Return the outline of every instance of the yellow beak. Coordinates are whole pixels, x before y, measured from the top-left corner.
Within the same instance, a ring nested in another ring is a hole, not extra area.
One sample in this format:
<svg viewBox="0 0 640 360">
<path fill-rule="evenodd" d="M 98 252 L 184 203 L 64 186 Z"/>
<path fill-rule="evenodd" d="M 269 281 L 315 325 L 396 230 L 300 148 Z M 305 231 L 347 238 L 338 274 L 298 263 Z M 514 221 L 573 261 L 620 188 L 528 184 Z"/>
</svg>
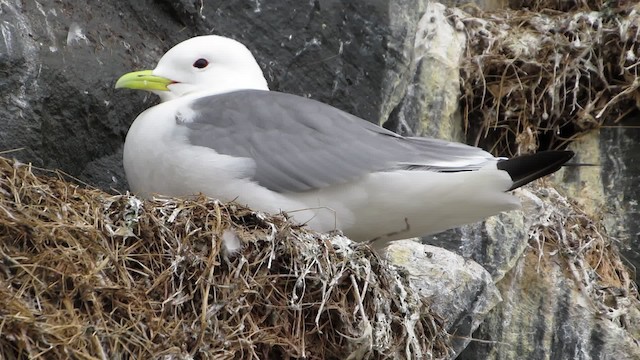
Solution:
<svg viewBox="0 0 640 360">
<path fill-rule="evenodd" d="M 152 70 L 145 70 L 128 73 L 120 77 L 115 84 L 115 88 L 125 88 L 142 90 L 153 91 L 167 91 L 169 90 L 167 86 L 175 82 L 172 80 L 158 76 L 152 75 Z"/>
</svg>

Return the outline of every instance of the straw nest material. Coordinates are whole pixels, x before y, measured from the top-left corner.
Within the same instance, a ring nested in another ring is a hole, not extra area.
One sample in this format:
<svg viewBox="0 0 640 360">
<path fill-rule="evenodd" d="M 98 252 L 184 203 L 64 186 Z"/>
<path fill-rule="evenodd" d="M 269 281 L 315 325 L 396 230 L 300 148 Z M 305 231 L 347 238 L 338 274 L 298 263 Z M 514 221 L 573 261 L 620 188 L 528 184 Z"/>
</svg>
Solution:
<svg viewBox="0 0 640 360">
<path fill-rule="evenodd" d="M 0 358 L 94 359 L 131 358 L 285 359 L 290 358 L 322 359 L 441 358 L 448 356 L 448 339 L 438 319 L 431 314 L 427 305 L 411 290 L 405 277 L 380 260 L 367 246 L 352 243 L 340 236 L 330 237 L 312 233 L 291 223 L 285 216 L 264 216 L 234 204 L 224 204 L 202 198 L 193 200 L 157 199 L 142 202 L 130 195 L 112 196 L 97 190 L 88 190 L 53 177 L 35 176 L 30 166 L 0 158 L 0 286 Z"/>
<path fill-rule="evenodd" d="M 640 98 L 638 74 L 640 70 L 640 6 L 635 2 L 610 2 L 604 5 L 587 2 L 564 2 L 560 3 L 582 11 L 564 12 L 548 9 L 535 12 L 524 10 L 506 10 L 494 13 L 483 13 L 473 16 L 454 9 L 450 10 L 451 19 L 467 32 L 467 55 L 461 67 L 464 119 L 467 130 L 468 141 L 489 149 L 496 155 L 513 155 L 533 152 L 539 149 L 563 148 L 572 140 L 603 125 L 616 125 L 630 113 L 637 111 Z M 537 9 L 549 5 L 540 1 L 527 1 L 528 5 Z M 597 6 L 597 11 L 589 11 L 587 6 Z"/>
<path fill-rule="evenodd" d="M 578 288 L 597 310 L 599 316 L 630 332 L 634 336 L 640 336 L 640 318 L 636 315 L 640 305 L 640 298 L 634 277 L 623 261 L 613 239 L 608 235 L 601 219 L 595 219 L 581 210 L 579 205 L 568 200 L 551 187 L 538 188 L 535 193 L 544 203 L 537 204 L 544 210 L 541 216 L 535 219 L 529 231 L 530 243 L 539 260 L 546 256 L 557 255 L 554 259 L 563 259 L 562 267 L 567 269 L 567 276 L 574 279 Z"/>
</svg>

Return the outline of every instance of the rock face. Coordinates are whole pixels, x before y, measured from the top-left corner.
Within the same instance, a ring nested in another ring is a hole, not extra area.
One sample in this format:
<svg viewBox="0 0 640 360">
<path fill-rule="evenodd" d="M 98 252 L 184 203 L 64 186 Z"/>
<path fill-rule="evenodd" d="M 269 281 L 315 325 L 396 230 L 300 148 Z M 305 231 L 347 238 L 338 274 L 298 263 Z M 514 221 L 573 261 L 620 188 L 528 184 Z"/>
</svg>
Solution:
<svg viewBox="0 0 640 360">
<path fill-rule="evenodd" d="M 607 222 L 609 230 L 621 243 L 621 251 L 631 264 L 635 265 L 636 269 L 640 268 L 640 207 L 638 203 L 640 196 L 640 190 L 638 176 L 640 172 L 640 163 L 637 158 L 640 153 L 640 132 L 637 127 L 638 122 L 636 117 L 636 121 L 627 120 L 619 127 L 601 129 L 599 133 L 599 153 L 606 155 L 601 159 L 602 169 L 602 181 L 608 211 L 610 215 Z"/>
<path fill-rule="evenodd" d="M 389 98 L 399 101 L 396 88 L 407 82 L 416 24 L 426 2 L 388 1 L 339 3 L 332 1 L 223 2 L 161 1 L 106 1 L 81 6 L 72 1 L 25 2 L 10 0 L 2 3 L 0 14 L 3 40 L 0 44 L 0 65 L 3 75 L 0 97 L 0 117 L 6 120 L 0 139 L 3 150 L 16 150 L 13 154 L 16 158 L 49 168 L 58 168 L 93 185 L 122 191 L 127 188 L 121 165 L 121 149 L 128 127 L 137 114 L 157 101 L 154 96 L 114 90 L 113 85 L 120 74 L 137 69 L 153 68 L 162 54 L 178 42 L 199 34 L 217 33 L 242 41 L 252 50 L 263 68 L 272 89 L 316 98 L 374 122 L 380 122 L 395 105 Z"/>
<path fill-rule="evenodd" d="M 485 318 L 473 337 L 481 341 L 472 341 L 459 358 L 464 359 L 519 359 L 523 358 L 540 359 L 548 358 L 569 359 L 636 359 L 640 357 L 640 348 L 637 343 L 640 326 L 640 310 L 637 290 L 610 238 L 606 236 L 603 224 L 594 222 L 580 207 L 570 202 L 550 188 L 541 188 L 531 192 L 524 189 L 519 193 L 528 215 L 524 222 L 530 245 L 529 249 L 519 256 L 497 284 L 503 300 Z"/>
<path fill-rule="evenodd" d="M 428 300 L 432 310 L 439 314 L 446 314 L 444 321 L 444 329 L 450 334 L 456 334 L 451 340 L 453 352 L 459 353 L 467 346 L 472 339 L 473 333 L 491 310 L 503 300 L 490 273 L 477 263 L 466 259 L 454 253 L 442 248 L 428 245 L 424 245 L 412 240 L 402 240 L 391 244 L 387 249 L 386 256 L 390 262 L 407 270 L 412 288 L 424 298 Z"/>
<path fill-rule="evenodd" d="M 326 0 L 307 1 L 289 0 L 267 1 L 107 0 L 82 4 L 70 0 L 0 1 L 0 118 L 4 121 L 0 134 L 0 151 L 21 161 L 48 168 L 56 168 L 87 183 L 106 190 L 126 191 L 127 186 L 121 163 L 122 147 L 129 125 L 140 112 L 157 102 L 155 96 L 112 89 L 119 75 L 134 70 L 153 68 L 162 54 L 177 43 L 192 36 L 213 33 L 228 36 L 244 42 L 255 55 L 272 89 L 312 97 L 404 134 L 425 134 L 453 139 L 463 138 L 456 106 L 459 95 L 457 58 L 464 56 L 464 28 L 459 24 L 449 24 L 443 6 L 425 1 L 389 0 L 339 2 Z M 480 276 L 489 289 L 495 281 L 504 301 L 492 312 L 466 309 L 475 316 L 465 323 L 452 320 L 453 310 L 443 310 L 442 318 L 467 336 L 484 319 L 474 337 L 489 341 L 481 344 L 473 342 L 460 358 L 520 359 L 542 357 L 588 359 L 606 358 L 614 346 L 626 352 L 616 358 L 638 354 L 630 327 L 595 319 L 590 308 L 575 305 L 586 301 L 577 285 L 552 256 L 540 272 L 527 242 L 533 214 L 525 211 L 498 216 L 481 225 L 471 225 L 431 238 L 483 266 L 490 276 Z M 626 236 L 635 247 L 627 257 L 637 256 L 637 180 L 637 132 L 626 130 L 602 130 L 597 146 L 584 145 L 601 154 L 603 193 L 607 203 L 618 205 L 609 226 L 616 235 Z M 457 299 L 456 304 L 474 304 L 474 299 Z M 460 350 L 470 342 L 466 340 L 457 342 Z M 581 187 L 577 176 L 573 187 Z M 629 309 L 630 319 L 638 317 Z"/>
<path fill-rule="evenodd" d="M 73 1 L 60 1 L 26 2 L 9 0 L 0 4 L 3 40 L 0 44 L 0 64 L 3 85 L 0 92 L 0 116 L 4 124 L 0 139 L 3 151 L 16 150 L 12 155 L 18 159 L 49 168 L 56 168 L 96 186 L 123 190 L 127 188 L 121 164 L 121 148 L 129 125 L 135 114 L 155 101 L 152 97 L 136 94 L 124 94 L 113 89 L 114 79 L 122 70 L 147 66 L 155 61 L 165 50 L 160 39 L 179 31 L 182 26 L 171 19 L 170 15 L 152 2 L 99 2 L 81 5 Z M 132 34 L 144 34 L 153 32 L 154 36 L 137 36 Z M 158 22 L 163 24 L 159 31 Z"/>
<path fill-rule="evenodd" d="M 627 315 L 635 321 L 628 327 L 599 313 L 592 300 L 580 293 L 574 281 L 558 263 L 555 257 L 539 259 L 535 253 L 529 252 L 517 265 L 498 285 L 504 301 L 498 305 L 474 334 L 474 338 L 482 340 L 476 342 L 472 341 L 459 358 L 467 360 L 478 359 L 544 359 L 548 358 L 565 359 L 636 359 L 640 357 L 640 350 L 637 344 L 637 330 L 639 315 L 636 308 L 631 308 L 632 313 Z"/>
<path fill-rule="evenodd" d="M 445 7 L 438 3 L 429 3 L 424 14 L 418 24 L 414 44 L 414 52 L 410 70 L 413 75 L 399 104 L 394 108 L 384 126 L 393 131 L 403 135 L 423 135 L 460 141 L 464 140 L 460 125 L 459 102 L 460 93 L 459 70 L 459 60 L 463 55 L 466 39 L 464 33 L 449 25 L 445 13 Z"/>
</svg>

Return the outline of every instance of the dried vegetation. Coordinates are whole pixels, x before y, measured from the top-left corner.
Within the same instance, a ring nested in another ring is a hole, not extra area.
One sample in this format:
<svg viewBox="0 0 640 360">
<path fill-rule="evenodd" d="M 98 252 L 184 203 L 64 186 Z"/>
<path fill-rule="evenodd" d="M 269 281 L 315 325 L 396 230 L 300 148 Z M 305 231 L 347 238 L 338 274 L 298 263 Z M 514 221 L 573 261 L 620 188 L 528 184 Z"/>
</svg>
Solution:
<svg viewBox="0 0 640 360">
<path fill-rule="evenodd" d="M 637 111 L 640 103 L 639 81 L 640 61 L 640 5 L 632 1 L 621 2 L 531 1 L 524 0 L 515 5 L 529 8 L 522 10 L 509 10 L 471 15 L 456 11 L 451 12 L 452 17 L 463 24 L 468 36 L 467 53 L 461 72 L 463 93 L 464 117 L 469 141 L 490 149 L 495 154 L 512 156 L 517 154 L 534 152 L 538 149 L 563 148 L 572 140 L 603 125 L 615 125 L 628 115 Z"/>
<path fill-rule="evenodd" d="M 378 258 L 367 246 L 353 244 L 340 236 L 320 236 L 293 225 L 283 216 L 268 217 L 239 206 L 202 199 L 187 200 L 159 199 L 142 202 L 130 195 L 113 196 L 97 190 L 88 190 L 53 177 L 34 176 L 31 166 L 0 158 L 0 311 L 0 359 L 98 359 L 130 358 L 141 359 L 246 359 L 291 358 L 322 359 L 445 358 L 448 352 L 448 337 L 421 298 L 412 291 L 404 277 Z"/>
<path fill-rule="evenodd" d="M 530 241 L 539 259 L 556 255 L 554 259 L 562 260 L 562 267 L 566 269 L 568 278 L 572 278 L 583 295 L 597 311 L 599 316 L 630 332 L 635 337 L 640 336 L 640 299 L 634 278 L 622 259 L 613 239 L 608 236 L 601 219 L 595 219 L 581 210 L 579 205 L 571 202 L 551 187 L 538 188 L 535 193 L 546 205 L 539 204 L 544 211 L 541 217 L 535 219 L 529 231 Z"/>
</svg>

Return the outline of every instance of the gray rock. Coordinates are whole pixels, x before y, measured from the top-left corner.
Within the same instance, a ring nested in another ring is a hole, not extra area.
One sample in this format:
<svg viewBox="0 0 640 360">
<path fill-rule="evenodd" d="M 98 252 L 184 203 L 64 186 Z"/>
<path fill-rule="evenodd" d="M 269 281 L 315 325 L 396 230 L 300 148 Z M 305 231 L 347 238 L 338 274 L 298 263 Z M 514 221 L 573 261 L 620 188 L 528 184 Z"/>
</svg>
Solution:
<svg viewBox="0 0 640 360">
<path fill-rule="evenodd" d="M 526 196 L 527 232 L 530 246 L 497 284 L 503 300 L 485 319 L 473 336 L 479 341 L 472 341 L 462 353 L 459 359 L 519 359 L 523 358 L 542 359 L 547 358 L 570 359 L 640 359 L 640 347 L 637 342 L 640 319 L 640 303 L 636 289 L 611 240 L 603 233 L 604 227 L 593 221 L 583 209 L 574 205 L 551 188 L 538 188 L 531 192 L 521 192 L 520 196 Z"/>
<path fill-rule="evenodd" d="M 527 233 L 523 212 L 519 211 L 514 211 L 493 216 L 480 223 L 467 225 L 441 233 L 423 237 L 422 242 L 438 246 L 458 253 L 465 257 L 482 265 L 492 276 L 497 281 L 503 277 L 505 273 L 511 270 L 517 260 L 521 257 L 527 246 Z"/>
<path fill-rule="evenodd" d="M 640 132 L 637 128 L 637 118 L 621 123 L 618 127 L 610 128 L 604 128 L 599 131 L 601 160 L 600 172 L 602 180 L 606 206 L 605 210 L 609 214 L 606 218 L 608 231 L 619 241 L 619 246 L 623 255 L 635 269 L 640 269 L 640 207 L 638 203 L 640 199 L 640 162 L 637 155 L 640 154 Z"/>
<path fill-rule="evenodd" d="M 637 158 L 640 133 L 633 126 L 634 118 L 613 127 L 606 127 L 592 132 L 573 142 L 570 147 L 577 153 L 573 161 L 577 163 L 590 164 L 595 166 L 578 167 L 565 169 L 561 176 L 556 176 L 556 186 L 562 189 L 580 204 L 584 210 L 596 218 L 601 218 L 631 268 L 640 268 L 640 211 L 638 205 L 640 194 L 638 176 L 640 169 Z"/>
<path fill-rule="evenodd" d="M 138 112 L 157 101 L 151 96 L 114 91 L 113 85 L 119 74 L 134 68 L 151 66 L 168 47 L 159 40 L 169 34 L 177 34 L 181 26 L 151 1 L 110 1 L 82 4 L 72 1 L 51 1 L 27 2 L 8 0 L 1 3 L 0 20 L 2 28 L 0 46 L 0 68 L 3 73 L 0 90 L 0 118 L 4 119 L 0 137 L 1 151 L 14 150 L 10 155 L 20 160 L 48 168 L 57 168 L 71 175 L 100 186 L 107 190 L 114 184 L 120 191 L 126 189 L 126 182 L 122 176 L 121 164 L 112 163 L 115 169 L 94 173 L 88 165 L 104 157 L 110 157 L 120 151 L 129 125 Z M 162 30 L 151 25 L 163 22 Z M 117 182 L 111 180 L 115 175 Z"/>
<path fill-rule="evenodd" d="M 490 274 L 478 264 L 442 248 L 428 245 L 424 245 L 412 240 L 402 240 L 392 243 L 386 250 L 385 255 L 390 262 L 407 270 L 409 274 L 410 286 L 429 302 L 433 311 L 443 318 L 445 328 L 449 334 L 454 334 L 452 338 L 452 347 L 456 354 L 463 350 L 471 340 L 473 332 L 495 306 L 502 301 L 500 293 L 496 287 Z"/>
<path fill-rule="evenodd" d="M 445 12 L 446 8 L 441 4 L 432 2 L 426 7 L 426 11 L 417 26 L 417 34 L 415 39 L 412 66 L 413 76 L 400 103 L 391 113 L 385 127 L 391 130 L 404 135 L 424 135 L 448 139 L 455 141 L 462 141 L 461 120 L 459 109 L 460 87 L 459 76 L 459 68 L 460 60 L 464 53 L 466 37 L 461 28 L 457 28 L 448 23 Z"/>
<path fill-rule="evenodd" d="M 503 301 L 486 319 L 474 336 L 479 341 L 472 341 L 469 346 L 458 359 L 546 359 L 640 359 L 640 351 L 633 334 L 623 327 L 597 313 L 592 300 L 584 296 L 579 290 L 579 286 L 566 273 L 566 269 L 554 258 L 539 260 L 535 254 L 530 251 L 518 264 L 498 285 Z M 637 308 L 631 307 L 632 316 L 638 319 Z"/>
</svg>

